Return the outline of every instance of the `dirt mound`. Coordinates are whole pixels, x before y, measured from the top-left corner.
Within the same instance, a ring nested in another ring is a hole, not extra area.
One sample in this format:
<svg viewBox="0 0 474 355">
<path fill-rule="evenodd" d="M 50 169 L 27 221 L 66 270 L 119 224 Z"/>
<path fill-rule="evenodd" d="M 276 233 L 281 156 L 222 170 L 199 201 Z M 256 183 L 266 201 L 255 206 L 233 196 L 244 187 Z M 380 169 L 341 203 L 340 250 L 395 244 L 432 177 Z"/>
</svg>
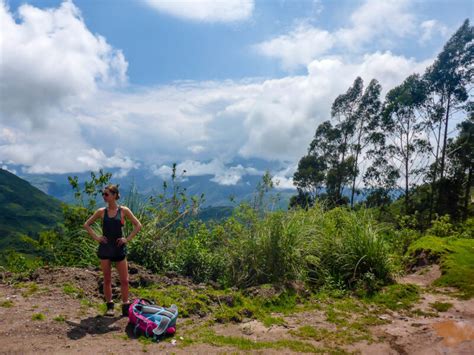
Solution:
<svg viewBox="0 0 474 355">
<path fill-rule="evenodd" d="M 83 292 L 86 297 L 98 298 L 102 296 L 103 282 L 102 274 L 99 268 L 54 267 L 49 267 L 45 266 L 36 270 L 27 281 L 33 281 L 41 285 L 57 285 L 72 284 Z M 146 287 L 154 284 L 162 286 L 180 285 L 192 288 L 198 287 L 190 279 L 171 273 L 164 275 L 155 274 L 139 265 L 133 263 L 129 263 L 129 283 L 131 287 Z M 118 295 L 120 290 L 120 284 L 117 271 L 113 268 L 112 273 L 112 289 L 114 298 Z"/>
</svg>

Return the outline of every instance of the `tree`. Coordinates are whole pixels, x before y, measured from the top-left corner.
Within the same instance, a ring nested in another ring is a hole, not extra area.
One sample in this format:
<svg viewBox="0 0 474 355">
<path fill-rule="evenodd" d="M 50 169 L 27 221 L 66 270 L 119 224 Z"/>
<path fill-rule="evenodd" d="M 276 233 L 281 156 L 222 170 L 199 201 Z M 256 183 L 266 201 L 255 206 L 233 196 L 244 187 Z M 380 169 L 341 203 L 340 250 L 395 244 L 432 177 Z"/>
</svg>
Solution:
<svg viewBox="0 0 474 355">
<path fill-rule="evenodd" d="M 356 124 L 355 142 L 352 147 L 354 158 L 354 165 L 352 169 L 353 173 L 352 181 L 351 198 L 350 203 L 352 208 L 354 204 L 354 196 L 356 188 L 356 180 L 359 173 L 359 159 L 362 152 L 371 142 L 370 137 L 370 132 L 376 127 L 380 113 L 381 105 L 380 98 L 381 86 L 377 80 L 373 79 L 366 88 L 360 100 L 356 115 L 355 114 Z"/>
<path fill-rule="evenodd" d="M 462 122 L 458 125 L 459 131 L 459 135 L 454 139 L 449 140 L 446 154 L 447 160 L 447 177 L 440 182 L 451 188 L 452 192 L 449 196 L 444 195 L 445 200 L 441 207 L 450 207 L 455 209 L 448 211 L 454 218 L 461 216 L 465 220 L 468 216 L 469 206 L 471 195 L 471 190 L 474 184 L 473 172 L 474 168 L 474 118 L 472 114 L 469 118 Z"/>
<path fill-rule="evenodd" d="M 429 143 L 424 134 L 426 124 L 422 117 L 426 95 L 426 86 L 417 73 L 410 76 L 400 85 L 391 90 L 387 95 L 383 110 L 382 127 L 384 134 L 384 146 L 386 147 L 387 157 L 391 165 L 396 167 L 400 174 L 404 179 L 405 201 L 405 212 L 409 214 L 410 206 L 410 187 L 417 183 L 415 176 L 420 176 L 424 169 L 427 163 L 426 154 L 429 148 Z"/>
<path fill-rule="evenodd" d="M 299 191 L 301 191 L 298 195 L 303 195 L 310 199 L 308 200 L 313 202 L 321 191 L 325 178 L 325 172 L 327 169 L 327 165 L 323 158 L 315 154 L 308 154 L 300 159 L 297 170 L 294 175 L 293 180 Z"/>
<path fill-rule="evenodd" d="M 336 128 L 341 132 L 341 141 L 337 148 L 339 155 L 336 166 L 330 170 L 328 177 L 330 181 L 334 183 L 334 191 L 333 193 L 336 204 L 342 203 L 342 194 L 345 184 L 350 181 L 350 177 L 356 175 L 357 160 L 354 156 L 349 154 L 354 146 L 353 140 L 355 136 L 355 132 L 359 122 L 361 121 L 360 113 L 360 105 L 363 93 L 363 80 L 358 76 L 352 85 L 345 94 L 339 95 L 335 100 L 332 106 L 331 115 L 337 122 Z M 332 186 L 328 186 L 328 190 L 332 190 Z"/>
<path fill-rule="evenodd" d="M 427 70 L 425 74 L 425 79 L 429 85 L 433 109 L 436 113 L 432 118 L 432 124 L 437 128 L 433 130 L 436 140 L 436 149 L 435 160 L 432 172 L 432 185 L 434 189 L 439 175 L 440 180 L 444 178 L 446 163 L 446 157 L 448 145 L 449 122 L 451 117 L 468 99 L 469 86 L 472 86 L 474 71 L 474 29 L 470 24 L 467 18 L 462 25 L 447 42 L 435 61 Z M 438 190 L 438 196 L 442 195 Z M 439 151 L 441 155 L 439 158 Z"/>
</svg>

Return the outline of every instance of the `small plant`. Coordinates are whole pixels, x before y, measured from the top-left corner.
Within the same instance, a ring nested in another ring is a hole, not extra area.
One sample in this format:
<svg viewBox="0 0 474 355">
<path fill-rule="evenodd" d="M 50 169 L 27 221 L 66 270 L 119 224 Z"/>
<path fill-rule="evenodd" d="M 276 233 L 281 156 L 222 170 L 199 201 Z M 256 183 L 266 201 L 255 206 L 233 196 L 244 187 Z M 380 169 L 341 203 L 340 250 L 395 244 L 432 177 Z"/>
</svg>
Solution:
<svg viewBox="0 0 474 355">
<path fill-rule="evenodd" d="M 59 316 L 55 316 L 53 319 L 54 321 L 59 322 L 64 322 L 66 320 L 66 316 L 62 315 L 57 315 Z"/>
<path fill-rule="evenodd" d="M 36 313 L 32 315 L 32 320 L 38 321 L 42 321 L 46 319 L 45 315 L 41 313 Z"/>
<path fill-rule="evenodd" d="M 80 299 L 84 297 L 84 291 L 81 289 L 79 289 L 73 285 L 69 283 L 67 283 L 63 285 L 63 292 L 68 295 L 69 295 L 75 298 L 79 298 Z"/>
<path fill-rule="evenodd" d="M 449 310 L 453 305 L 452 303 L 438 302 L 433 302 L 435 303 L 430 303 L 430 306 L 434 309 L 439 312 L 445 312 Z"/>
<path fill-rule="evenodd" d="M 13 303 L 11 300 L 6 300 L 1 302 L 0 303 L 0 307 L 6 308 L 10 308 L 13 307 L 14 304 Z"/>
<path fill-rule="evenodd" d="M 19 283 L 14 286 L 14 287 L 23 289 L 22 293 L 21 293 L 23 297 L 27 298 L 32 295 L 39 291 L 39 288 L 37 284 L 32 282 L 30 283 Z"/>
<path fill-rule="evenodd" d="M 419 299 L 419 289 L 417 286 L 410 284 L 395 284 L 386 287 L 372 297 L 368 297 L 367 300 L 390 309 L 393 310 L 400 310 L 404 309 L 407 310 L 411 308 Z"/>
</svg>

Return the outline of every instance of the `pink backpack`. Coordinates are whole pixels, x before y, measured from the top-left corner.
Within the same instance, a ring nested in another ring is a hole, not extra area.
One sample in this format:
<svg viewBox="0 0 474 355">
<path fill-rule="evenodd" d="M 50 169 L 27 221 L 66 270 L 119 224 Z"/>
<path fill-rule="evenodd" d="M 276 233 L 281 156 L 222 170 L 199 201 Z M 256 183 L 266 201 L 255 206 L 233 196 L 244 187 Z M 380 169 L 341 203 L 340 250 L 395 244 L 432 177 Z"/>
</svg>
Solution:
<svg viewBox="0 0 474 355">
<path fill-rule="evenodd" d="M 135 325 L 134 332 L 135 336 L 139 331 L 147 337 L 153 337 L 154 340 L 158 340 L 158 337 L 164 334 L 174 334 L 176 330 L 176 322 L 178 315 L 178 310 L 176 305 L 171 305 L 171 307 L 167 308 L 159 306 L 146 299 L 136 299 L 130 304 L 129 311 L 129 322 L 133 325 Z"/>
</svg>

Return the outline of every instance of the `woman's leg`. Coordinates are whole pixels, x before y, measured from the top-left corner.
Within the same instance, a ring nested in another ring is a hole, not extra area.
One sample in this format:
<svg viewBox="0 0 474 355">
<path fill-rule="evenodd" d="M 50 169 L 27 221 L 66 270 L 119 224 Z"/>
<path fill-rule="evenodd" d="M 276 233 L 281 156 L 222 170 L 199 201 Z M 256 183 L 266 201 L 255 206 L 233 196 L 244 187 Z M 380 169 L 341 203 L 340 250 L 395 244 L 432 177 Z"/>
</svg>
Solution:
<svg viewBox="0 0 474 355">
<path fill-rule="evenodd" d="M 128 296 L 129 298 L 129 283 L 128 268 L 128 264 L 126 259 L 123 260 L 116 263 L 116 267 L 119 274 L 120 281 L 121 293 L 122 303 L 123 303 L 127 304 L 129 301 Z"/>
<path fill-rule="evenodd" d="M 111 273 L 111 261 L 106 259 L 101 259 L 100 261 L 103 274 L 104 278 L 103 290 L 106 302 L 108 303 L 112 302 L 112 298 Z"/>
</svg>

